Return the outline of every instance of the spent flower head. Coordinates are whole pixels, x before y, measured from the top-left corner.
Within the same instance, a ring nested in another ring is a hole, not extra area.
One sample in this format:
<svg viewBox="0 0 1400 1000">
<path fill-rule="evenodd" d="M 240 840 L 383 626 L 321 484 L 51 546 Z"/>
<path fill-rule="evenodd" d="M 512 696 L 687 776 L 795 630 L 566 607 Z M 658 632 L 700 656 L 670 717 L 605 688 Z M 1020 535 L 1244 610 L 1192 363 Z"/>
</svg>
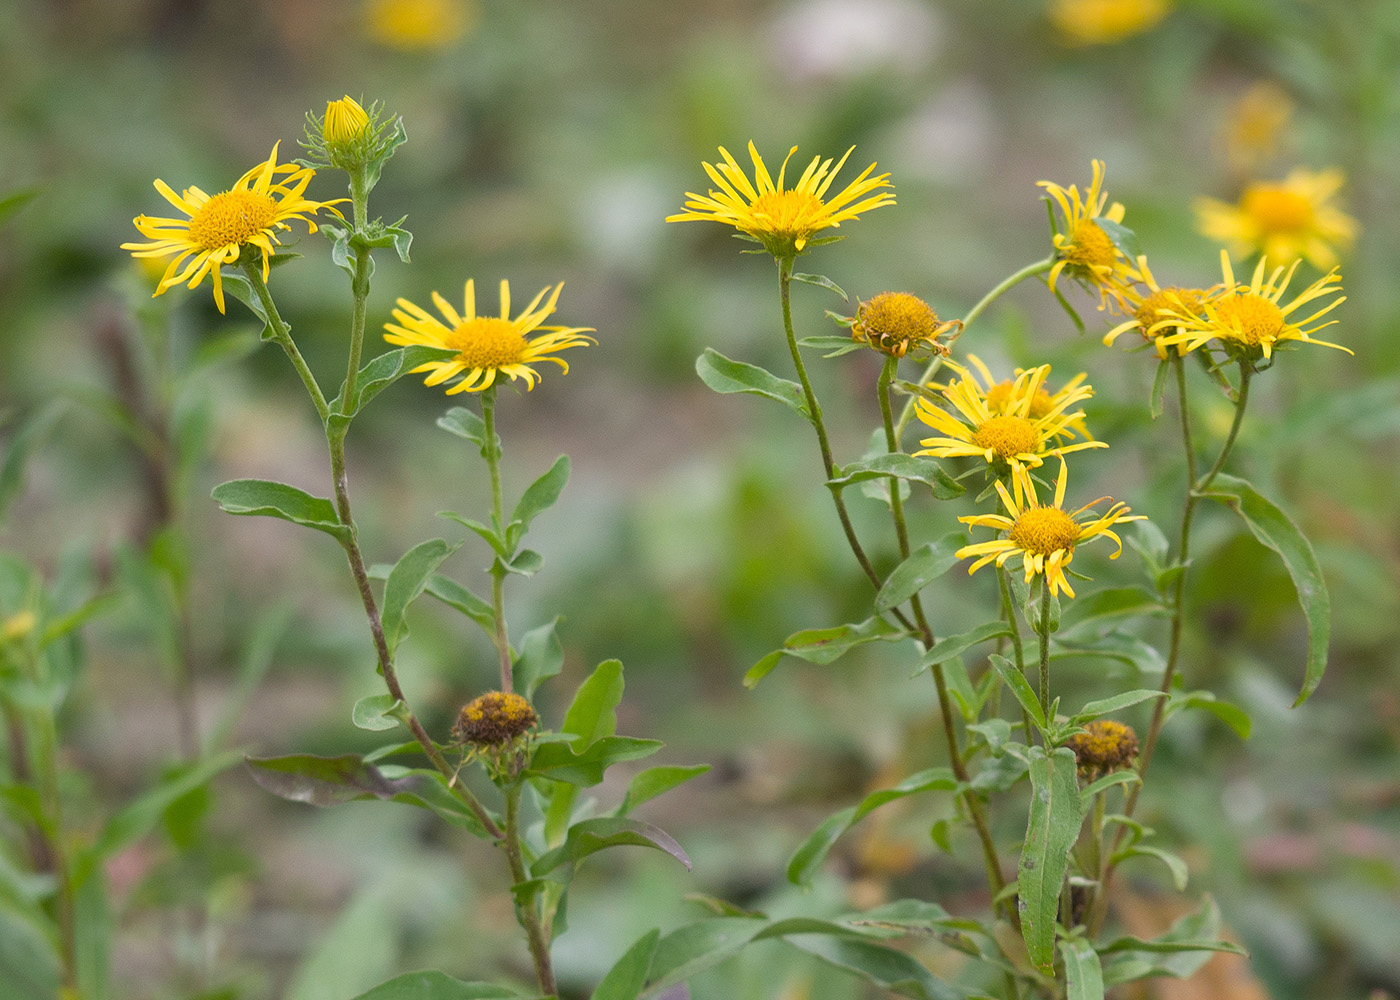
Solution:
<svg viewBox="0 0 1400 1000">
<path fill-rule="evenodd" d="M 1056 444 L 1056 438 L 1073 437 L 1076 427 L 1082 427 L 1083 412 L 1069 407 L 1092 396 L 1092 388 L 1084 383 L 1081 375 L 1052 397 L 1043 387 L 1051 365 L 1020 371 L 1007 387 L 995 382 L 980 360 L 972 358 L 988 383 L 981 386 L 971 371 L 955 363 L 945 362 L 959 377 L 945 385 L 934 386 L 956 410 L 956 416 L 921 396 L 916 399 L 916 413 L 921 421 L 942 435 L 921 440 L 924 449 L 914 454 L 938 457 L 982 457 L 998 475 L 1019 468 L 1040 466 L 1048 453 L 1107 447 L 1106 443 L 1090 439 L 1068 445 Z"/>
<path fill-rule="evenodd" d="M 524 381 L 531 390 L 540 374 L 530 365 L 544 360 L 556 363 L 567 373 L 569 364 L 550 353 L 597 342 L 585 334 L 593 329 L 540 325 L 553 312 L 563 285 L 543 288 L 517 317 L 510 318 L 511 297 L 508 281 L 500 281 L 500 316 L 477 316 L 474 279 L 465 282 L 464 308 L 461 314 L 435 290 L 431 297 L 446 323 L 404 298 L 399 298 L 393 315 L 397 323 L 385 323 L 385 340 L 396 345 L 420 345 L 457 350 L 457 355 L 446 360 L 428 362 L 413 369 L 413 373 L 431 372 L 424 385 L 435 386 L 461 375 L 465 376 L 445 392 L 449 394 L 482 391 L 492 386 L 501 374 Z M 541 334 L 530 340 L 527 335 L 537 330 Z"/>
<path fill-rule="evenodd" d="M 1300 262 L 1296 258 L 1290 266 L 1267 271 L 1267 258 L 1260 258 L 1249 283 L 1236 282 L 1227 250 L 1221 250 L 1223 283 L 1201 302 L 1199 313 L 1175 312 L 1176 331 L 1160 338 L 1164 346 L 1175 346 L 1183 354 L 1214 341 L 1232 356 L 1246 362 L 1269 361 L 1277 348 L 1298 343 L 1313 343 L 1355 353 L 1342 345 L 1315 339 L 1311 336 L 1337 320 L 1318 321 L 1346 299 L 1341 295 L 1340 276 L 1335 268 L 1285 303 L 1286 290 Z M 1304 318 L 1294 316 L 1306 305 L 1313 310 Z"/>
<path fill-rule="evenodd" d="M 743 169 L 723 146 L 718 149 L 724 161 L 715 165 L 703 163 L 704 169 L 720 190 L 703 195 L 687 192 L 686 211 L 666 217 L 666 221 L 716 221 L 732 226 L 761 245 L 777 259 L 790 259 L 803 252 L 817 233 L 858 217 L 861 212 L 895 203 L 894 194 L 879 189 L 891 187 L 887 173 L 873 176 L 874 162 L 837 194 L 827 199 L 827 192 L 855 146 L 850 147 L 833 168 L 833 160 L 814 156 L 793 187 L 786 188 L 785 168 L 798 147 L 791 147 L 775 182 L 751 140 L 748 147 L 754 168 L 754 182 L 750 182 Z"/>
<path fill-rule="evenodd" d="M 183 219 L 139 216 L 133 220 L 137 230 L 154 242 L 121 244 L 137 258 L 174 256 L 153 294 L 158 295 L 182 281 L 195 288 L 207 274 L 211 277 L 215 301 L 221 313 L 225 310 L 221 276 L 222 266 L 241 262 L 244 253 L 259 253 L 262 259 L 262 278 L 267 279 L 275 245 L 282 245 L 278 233 L 290 229 L 289 220 L 304 221 L 313 234 L 318 228 L 309 217 L 324 208 L 340 215 L 334 207 L 347 199 L 324 202 L 310 201 L 303 196 L 315 171 L 311 167 L 291 163 L 277 164 L 278 143 L 267 160 L 245 173 L 230 189 L 211 196 L 194 186 L 177 194 L 160 178 L 153 183 L 163 197 L 188 217 Z"/>
<path fill-rule="evenodd" d="M 480 758 L 493 781 L 504 783 L 517 777 L 530 752 L 530 735 L 538 723 L 538 717 L 527 699 L 513 692 L 491 691 L 477 697 L 462 707 L 452 731 L 453 738 L 465 749 L 464 761 Z"/>
<path fill-rule="evenodd" d="M 942 321 L 925 301 L 909 293 L 895 292 L 882 292 L 868 300 L 860 301 L 850 326 L 852 338 L 889 357 L 902 358 L 912 351 L 916 354 L 927 351 L 944 356 L 948 355 L 949 349 L 937 339 L 945 333 L 960 331 L 963 325 L 961 320 Z"/>
<path fill-rule="evenodd" d="M 1334 199 L 1345 180 L 1342 170 L 1334 168 L 1314 172 L 1298 167 L 1279 182 L 1254 181 L 1248 185 L 1235 205 L 1207 197 L 1196 201 L 1197 226 L 1203 235 L 1226 245 L 1236 257 L 1257 253 L 1279 262 L 1301 257 L 1319 269 L 1328 269 L 1338 265 L 1338 253 L 1353 244 L 1359 227 L 1355 219 L 1339 208 Z"/>
<path fill-rule="evenodd" d="M 1108 204 L 1108 195 L 1102 191 L 1105 170 L 1104 162 L 1096 159 L 1092 161 L 1092 182 L 1083 196 L 1075 185 L 1066 187 L 1047 181 L 1037 181 L 1061 209 L 1064 227 L 1053 233 L 1055 260 L 1047 278 L 1052 291 L 1061 275 L 1067 275 L 1100 294 L 1100 310 L 1109 302 L 1122 303 L 1126 288 L 1138 279 L 1128 257 L 1119 246 L 1120 237 L 1129 232 L 1121 226 L 1125 211 L 1121 203 Z"/>
<path fill-rule="evenodd" d="M 1091 508 L 1112 497 L 1102 497 L 1072 511 L 1063 509 L 1067 480 L 1067 465 L 1061 454 L 1053 504 L 1040 504 L 1034 482 L 1024 466 L 1013 466 L 1011 492 L 998 480 L 994 485 L 1008 514 L 963 515 L 959 520 L 970 525 L 991 527 L 1005 533 L 1004 537 L 962 547 L 955 554 L 956 558 L 979 557 L 969 568 L 969 574 L 994 561 L 999 568 L 1015 555 L 1020 555 L 1026 584 L 1038 575 L 1045 579 L 1052 595 L 1059 593 L 1075 597 L 1065 574 L 1078 544 L 1100 536 L 1110 537 L 1118 546 L 1111 559 L 1121 554 L 1122 541 L 1112 529 L 1116 523 L 1145 519 L 1139 515 L 1129 516 L 1130 507 L 1115 501 L 1103 515 L 1094 515 Z M 1087 511 L 1091 519 L 1082 518 Z"/>
<path fill-rule="evenodd" d="M 1113 720 L 1101 719 L 1089 722 L 1083 727 L 1085 731 L 1069 737 L 1064 744 L 1074 752 L 1081 777 L 1091 781 L 1105 774 L 1131 767 L 1138 753 L 1139 744 L 1136 734 L 1130 726 Z"/>
</svg>

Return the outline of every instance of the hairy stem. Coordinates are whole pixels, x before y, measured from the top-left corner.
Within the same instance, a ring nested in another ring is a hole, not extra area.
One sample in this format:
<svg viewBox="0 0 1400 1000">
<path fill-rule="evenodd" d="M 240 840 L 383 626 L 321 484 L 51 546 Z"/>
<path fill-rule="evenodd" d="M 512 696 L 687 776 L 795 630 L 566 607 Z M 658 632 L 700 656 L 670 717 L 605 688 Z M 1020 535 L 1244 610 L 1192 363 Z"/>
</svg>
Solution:
<svg viewBox="0 0 1400 1000">
<path fill-rule="evenodd" d="M 515 900 L 515 910 L 519 923 L 526 933 L 529 948 L 541 993 L 552 998 L 558 994 L 549 949 L 538 911 L 536 896 L 533 892 L 529 902 L 524 902 L 517 896 Z M 505 831 L 499 842 L 506 854 L 514 884 L 518 886 L 527 881 L 519 830 L 519 814 L 522 786 L 517 780 L 505 791 Z"/>
<path fill-rule="evenodd" d="M 485 438 L 483 450 L 489 469 L 492 498 L 492 527 L 498 537 L 504 540 L 504 506 L 500 467 L 501 451 L 495 429 L 494 411 L 496 402 L 496 389 L 494 385 L 481 393 Z M 501 680 L 501 692 L 511 692 L 513 688 L 511 655 L 504 609 L 504 580 L 507 572 L 499 555 L 493 559 L 491 568 L 494 633 L 493 640 L 498 652 Z"/>
</svg>

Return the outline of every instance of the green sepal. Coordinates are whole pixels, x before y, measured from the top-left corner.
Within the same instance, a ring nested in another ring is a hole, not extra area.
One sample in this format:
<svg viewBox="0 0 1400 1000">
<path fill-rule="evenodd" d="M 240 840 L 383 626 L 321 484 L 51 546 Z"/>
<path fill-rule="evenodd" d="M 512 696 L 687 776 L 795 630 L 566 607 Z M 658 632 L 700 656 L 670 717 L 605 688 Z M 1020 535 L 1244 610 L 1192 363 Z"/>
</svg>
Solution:
<svg viewBox="0 0 1400 1000">
<path fill-rule="evenodd" d="M 783 379 L 760 367 L 730 359 L 709 347 L 696 361 L 696 370 L 703 382 L 714 391 L 722 394 L 747 393 L 763 396 L 781 402 L 809 422 L 812 418 L 808 411 L 802 387 L 798 383 Z"/>
<path fill-rule="evenodd" d="M 327 533 L 343 543 L 351 538 L 351 529 L 339 521 L 334 505 L 329 499 L 313 496 L 297 488 L 284 483 L 253 479 L 240 479 L 226 482 L 214 488 L 211 496 L 225 512 L 238 515 L 259 515 L 276 517 Z"/>
</svg>

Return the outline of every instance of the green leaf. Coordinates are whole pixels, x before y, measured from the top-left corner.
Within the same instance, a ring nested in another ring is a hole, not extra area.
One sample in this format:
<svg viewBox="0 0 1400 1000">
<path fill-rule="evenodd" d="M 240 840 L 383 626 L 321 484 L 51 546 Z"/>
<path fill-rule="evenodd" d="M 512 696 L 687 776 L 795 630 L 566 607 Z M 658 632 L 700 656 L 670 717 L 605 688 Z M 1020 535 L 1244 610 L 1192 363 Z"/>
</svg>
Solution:
<svg viewBox="0 0 1400 1000">
<path fill-rule="evenodd" d="M 1308 626 L 1308 647 L 1304 682 L 1293 707 L 1301 705 L 1316 689 L 1325 671 L 1330 630 L 1330 600 L 1321 568 L 1308 540 L 1282 510 L 1258 493 L 1249 482 L 1222 473 L 1217 475 L 1207 496 L 1221 501 L 1241 515 L 1255 538 L 1280 556 L 1294 584 Z"/>
<path fill-rule="evenodd" d="M 1072 716 L 1069 721 L 1070 726 L 1076 726 L 1149 699 L 1167 697 L 1164 693 L 1157 690 L 1137 689 L 1085 704 L 1080 711 Z"/>
<path fill-rule="evenodd" d="M 1164 411 L 1164 397 L 1172 363 L 1169 358 L 1160 360 L 1154 375 L 1149 401 L 1149 411 L 1152 421 L 1158 419 Z"/>
<path fill-rule="evenodd" d="M 875 607 L 881 613 L 891 610 L 920 591 L 933 580 L 947 572 L 958 561 L 955 555 L 956 550 L 966 544 L 966 536 L 961 532 L 952 532 L 933 542 L 927 543 L 916 549 L 890 573 L 876 596 Z"/>
<path fill-rule="evenodd" d="M 709 771 L 711 767 L 707 764 L 688 766 L 661 766 L 645 769 L 633 777 L 621 804 L 617 808 L 616 815 L 624 816 L 639 805 Z"/>
<path fill-rule="evenodd" d="M 965 632 L 939 640 L 921 658 L 914 676 L 936 665 L 953 659 L 972 647 L 995 638 L 1011 635 L 1011 629 L 1005 621 L 995 621 L 983 624 Z"/>
<path fill-rule="evenodd" d="M 494 636 L 495 618 L 491 605 L 458 582 L 445 576 L 435 574 L 428 579 L 424 592 L 444 603 L 460 611 L 483 629 L 488 636 Z"/>
<path fill-rule="evenodd" d="M 1114 854 L 1111 863 L 1115 865 L 1133 857 L 1149 857 L 1157 859 L 1167 866 L 1171 873 L 1174 886 L 1178 892 L 1184 892 L 1188 883 L 1189 871 L 1184 860 L 1172 853 L 1158 848 L 1138 845 L 1121 850 Z"/>
<path fill-rule="evenodd" d="M 661 741 L 628 737 L 609 736 L 597 741 L 579 753 L 575 753 L 568 744 L 560 742 L 543 744 L 536 749 L 527 773 L 532 776 L 583 786 L 592 786 L 602 781 L 606 769 L 617 763 L 651 756 L 665 745 Z"/>
<path fill-rule="evenodd" d="M 1204 690 L 1182 693 L 1174 693 L 1165 710 L 1165 718 L 1169 718 L 1180 710 L 1194 708 L 1205 710 L 1215 715 L 1232 728 L 1241 739 L 1249 739 L 1252 727 L 1252 720 L 1246 712 L 1233 704 L 1218 699 L 1212 692 Z"/>
<path fill-rule="evenodd" d="M 350 529 L 339 521 L 335 508 L 329 499 L 313 496 L 295 487 L 283 483 L 252 479 L 242 479 L 226 482 L 214 488 L 211 496 L 225 512 L 238 515 L 259 515 L 276 517 L 322 531 L 343 542 L 350 539 Z"/>
<path fill-rule="evenodd" d="M 438 511 L 436 516 L 450 520 L 469 529 L 488 543 L 496 555 L 501 558 L 508 558 L 511 554 L 506 545 L 506 541 L 491 527 L 477 520 L 464 517 L 452 511 Z"/>
<path fill-rule="evenodd" d="M 833 966 L 857 974 L 881 988 L 915 1000 L 959 1000 L 962 994 L 937 978 L 911 955 L 871 941 L 830 936 L 803 935 L 783 939 L 789 944 Z"/>
<path fill-rule="evenodd" d="M 37 186 L 31 186 L 11 192 L 0 199 L 0 225 L 26 204 L 40 194 L 42 189 Z"/>
<path fill-rule="evenodd" d="M 902 453 L 886 453 L 843 466 L 838 477 L 828 481 L 828 486 L 840 488 L 856 483 L 887 477 L 921 482 L 929 486 L 934 496 L 939 499 L 952 499 L 965 494 L 965 488 L 942 469 L 935 460 L 924 457 L 917 457 Z"/>
<path fill-rule="evenodd" d="M 703 920 L 683 926 L 661 938 L 652 959 L 649 983 L 643 995 L 655 995 L 704 971 L 717 965 L 741 951 L 764 926 L 763 920 L 747 917 L 720 917 Z"/>
<path fill-rule="evenodd" d="M 1029 770 L 1032 787 L 1029 822 L 1018 870 L 1017 889 L 1024 941 L 1031 961 L 1043 975 L 1052 976 L 1054 972 L 1055 928 L 1060 892 L 1067 874 L 1069 853 L 1078 836 L 1082 820 L 1081 800 L 1077 783 L 1075 755 L 1063 746 L 1048 755 L 1037 745 L 1029 750 Z"/>
<path fill-rule="evenodd" d="M 328 757 L 306 754 L 296 754 L 279 757 L 263 758 L 246 757 L 245 761 L 255 782 L 271 793 L 285 799 L 325 807 L 356 800 L 368 796 L 381 799 L 390 799 L 400 792 L 412 789 L 417 779 L 390 780 L 376 766 L 365 763 L 361 755 L 356 754 Z"/>
<path fill-rule="evenodd" d="M 1005 657 L 997 654 L 990 654 L 989 659 L 994 668 L 1023 708 L 1042 731 L 1046 728 L 1047 723 L 1037 695 L 1019 669 Z"/>
<path fill-rule="evenodd" d="M 1125 587 L 1097 590 L 1075 599 L 1063 612 L 1061 623 L 1061 634 L 1068 634 L 1074 630 L 1121 619 L 1165 615 L 1168 609 L 1151 593 L 1142 587 Z"/>
<path fill-rule="evenodd" d="M 688 870 L 692 867 L 689 857 L 677 842 L 662 830 L 648 823 L 630 818 L 601 817 L 582 821 L 571 826 L 562 845 L 541 855 L 530 867 L 531 878 L 539 878 L 564 865 L 574 865 L 593 853 L 615 846 L 643 846 L 663 851 L 682 863 Z"/>
<path fill-rule="evenodd" d="M 714 391 L 722 394 L 749 393 L 766 397 L 782 403 L 804 418 L 810 420 L 801 385 L 781 378 L 760 367 L 732 360 L 707 347 L 696 363 L 696 370 L 702 381 Z"/>
<path fill-rule="evenodd" d="M 507 572 L 527 577 L 532 576 L 542 568 L 544 560 L 541 554 L 533 550 L 523 549 L 508 561 L 500 558 L 496 559 L 496 564 L 502 566 Z"/>
<path fill-rule="evenodd" d="M 829 664 L 857 646 L 876 641 L 896 641 L 905 637 L 906 633 L 877 616 L 859 623 L 842 625 L 831 628 L 802 630 L 789 636 L 782 648 L 767 655 L 746 673 L 743 683 L 748 688 L 753 688 L 775 667 L 784 654 L 817 664 Z"/>
<path fill-rule="evenodd" d="M 601 738 L 614 735 L 616 731 L 615 708 L 620 703 L 624 690 L 623 668 L 619 660 L 613 659 L 599 664 L 591 675 L 580 685 L 568 710 L 560 731 L 578 737 L 574 745 L 586 748 Z M 553 788 L 544 823 L 545 843 L 551 847 L 556 846 L 568 827 L 577 787 L 572 784 Z"/>
<path fill-rule="evenodd" d="M 560 455 L 549 470 L 533 482 L 523 494 L 512 515 L 512 523 L 507 530 L 507 547 L 513 550 L 528 529 L 534 518 L 556 502 L 568 480 L 570 472 L 570 461 L 567 455 Z"/>
<path fill-rule="evenodd" d="M 1083 940 L 1061 941 L 1060 950 L 1064 960 L 1067 987 L 1066 1000 L 1103 1000 L 1105 988 L 1099 958 L 1090 942 Z"/>
<path fill-rule="evenodd" d="M 402 974 L 356 996 L 353 1000 L 518 1000 L 522 995 L 514 990 L 494 983 L 461 981 L 436 970 Z"/>
<path fill-rule="evenodd" d="M 389 693 L 366 696 L 357 700 L 352 709 L 352 722 L 356 727 L 369 731 L 383 731 L 392 729 L 399 725 L 397 714 L 405 709 L 403 702 Z"/>
<path fill-rule="evenodd" d="M 829 290 L 840 296 L 845 301 L 849 302 L 849 296 L 837 285 L 830 279 L 822 275 L 802 273 L 794 273 L 790 276 L 792 281 L 802 282 Z"/>
<path fill-rule="evenodd" d="M 591 996 L 591 1000 L 637 1000 L 645 984 L 647 974 L 660 939 L 660 928 L 653 928 L 636 941 L 602 979 Z"/>
<path fill-rule="evenodd" d="M 1141 780 L 1136 771 L 1129 769 L 1108 774 L 1095 780 L 1081 791 L 1082 808 L 1087 811 L 1095 795 L 1117 785 L 1124 784 L 1138 784 Z"/>
<path fill-rule="evenodd" d="M 419 768 L 406 768 L 396 765 L 385 765 L 380 769 L 383 777 L 390 782 L 394 792 L 388 799 L 393 802 L 410 805 L 430 811 L 449 823 L 467 830 L 476 836 L 485 838 L 487 834 L 479 819 L 448 784 L 449 779 L 435 769 Z M 419 746 L 415 740 L 401 745 L 418 752 Z M 367 792 L 354 798 L 363 799 L 372 794 Z M 364 759 L 367 765 L 371 755 L 366 755 Z M 392 746 L 384 749 L 391 751 L 397 748 Z"/>
<path fill-rule="evenodd" d="M 1185 978 L 1195 974 L 1215 952 L 1247 955 L 1238 945 L 1219 940 L 1220 914 L 1217 905 L 1207 895 L 1200 910 L 1176 920 L 1164 936 L 1150 941 L 1130 936 L 1120 937 L 1098 948 L 1099 954 L 1107 960 L 1104 966 L 1105 985 L 1109 987 L 1144 978 L 1163 975 Z"/>
<path fill-rule="evenodd" d="M 46 405 L 24 422 L 11 439 L 0 464 L 0 523 L 3 523 L 5 512 L 22 488 L 24 470 L 31 456 L 43 445 L 67 407 L 62 401 Z"/>
<path fill-rule="evenodd" d="M 542 682 L 559 674 L 562 669 L 564 656 L 562 645 L 556 631 L 559 618 L 531 630 L 523 636 L 513 668 L 514 686 L 528 700 L 533 698 L 535 692 Z"/>
<path fill-rule="evenodd" d="M 450 544 L 441 539 L 432 539 L 418 544 L 405 553 L 390 572 L 385 585 L 382 612 L 383 633 L 391 655 L 408 632 L 405 616 L 408 607 L 424 590 L 429 580 L 440 566 L 462 543 Z"/>
<path fill-rule="evenodd" d="M 246 278 L 241 275 L 225 271 L 221 275 L 221 283 L 223 290 L 247 306 L 264 325 L 260 336 L 263 341 L 275 340 L 275 333 L 260 299 L 256 295 Z M 290 332 L 290 325 L 284 323 L 285 328 Z"/>
<path fill-rule="evenodd" d="M 798 341 L 800 347 L 826 351 L 822 356 L 826 360 L 857 351 L 869 349 L 863 342 L 853 340 L 850 336 L 834 335 L 827 336 L 815 336 L 803 338 Z"/>
<path fill-rule="evenodd" d="M 1095 217 L 1094 222 L 1098 224 L 1113 243 L 1130 261 L 1135 261 L 1142 254 L 1137 235 L 1133 230 L 1119 223 L 1105 217 Z"/>
<path fill-rule="evenodd" d="M 794 853 L 787 866 L 787 878 L 796 885 L 809 885 L 836 840 L 861 819 L 880 806 L 924 791 L 957 789 L 958 781 L 949 768 L 933 768 L 913 775 L 893 787 L 872 792 L 856 806 L 845 809 L 828 818 Z"/>
<path fill-rule="evenodd" d="M 473 443 L 484 452 L 487 444 L 484 420 L 474 412 L 464 407 L 452 407 L 436 421 L 437 426 Z M 495 445 L 499 448 L 500 440 L 498 435 L 495 440 Z"/>
<path fill-rule="evenodd" d="M 439 348 L 422 345 L 409 345 L 374 357 L 361 368 L 357 375 L 357 390 L 347 409 L 348 414 L 353 415 L 359 412 L 379 393 L 421 365 L 435 361 L 446 361 L 456 356 L 460 352 L 449 348 Z M 329 404 L 332 412 L 339 413 L 342 409 L 342 402 L 345 388 L 342 383 L 341 394 Z"/>
</svg>

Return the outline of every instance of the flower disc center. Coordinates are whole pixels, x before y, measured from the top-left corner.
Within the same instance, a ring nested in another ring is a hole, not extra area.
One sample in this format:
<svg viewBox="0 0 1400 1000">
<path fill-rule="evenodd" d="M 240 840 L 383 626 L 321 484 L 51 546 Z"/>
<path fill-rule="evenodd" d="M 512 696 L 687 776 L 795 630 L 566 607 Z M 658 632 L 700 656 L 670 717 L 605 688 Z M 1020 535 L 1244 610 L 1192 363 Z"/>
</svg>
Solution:
<svg viewBox="0 0 1400 1000">
<path fill-rule="evenodd" d="M 1036 555 L 1047 556 L 1059 550 L 1072 550 L 1079 537 L 1079 526 L 1070 515 L 1056 507 L 1029 507 L 1016 518 L 1009 532 L 1009 538 L 1022 550 Z"/>
<path fill-rule="evenodd" d="M 1193 290 L 1171 287 L 1153 293 L 1141 301 L 1134 315 L 1139 324 L 1140 331 L 1145 338 L 1152 339 L 1155 335 L 1148 333 L 1152 326 L 1165 320 L 1169 320 L 1176 316 L 1198 313 L 1201 305 L 1201 294 Z"/>
<path fill-rule="evenodd" d="M 825 207 L 820 199 L 808 192 L 791 190 L 778 192 L 763 192 L 751 205 L 752 214 L 765 222 L 764 230 L 770 232 L 798 235 L 812 228 L 813 222 L 825 212 Z"/>
<path fill-rule="evenodd" d="M 1034 452 L 1039 442 L 1039 436 L 1033 424 L 1024 417 L 1005 415 L 995 415 L 977 427 L 972 436 L 974 443 L 980 448 L 992 450 L 999 459 L 1007 460 L 1017 455 Z"/>
<path fill-rule="evenodd" d="M 205 250 L 241 245 L 257 234 L 271 227 L 276 219 L 277 205 L 270 196 L 252 191 L 238 189 L 214 195 L 192 215 L 188 224 L 189 235 Z"/>
<path fill-rule="evenodd" d="M 1106 232 L 1093 219 L 1085 219 L 1075 226 L 1069 245 L 1065 249 L 1065 258 L 1071 263 L 1087 267 L 1112 267 L 1116 259 L 1116 248 Z"/>
<path fill-rule="evenodd" d="M 1256 346 L 1276 339 L 1285 326 L 1285 317 L 1278 305 L 1265 297 L 1247 292 L 1237 292 L 1216 302 L 1216 310 L 1224 326 L 1231 331 L 1232 336 L 1252 346 Z"/>
<path fill-rule="evenodd" d="M 520 363 L 523 359 L 527 344 L 524 336 L 511 322 L 495 317 L 479 317 L 463 323 L 455 328 L 445 339 L 445 345 L 458 350 L 462 362 L 472 368 L 500 368 Z"/>
<path fill-rule="evenodd" d="M 1249 188 L 1242 197 L 1241 207 L 1244 213 L 1256 221 L 1264 231 L 1277 233 L 1300 232 L 1309 228 L 1313 222 L 1313 208 L 1311 202 L 1303 195 L 1279 186 L 1269 185 L 1257 185 Z"/>
</svg>

